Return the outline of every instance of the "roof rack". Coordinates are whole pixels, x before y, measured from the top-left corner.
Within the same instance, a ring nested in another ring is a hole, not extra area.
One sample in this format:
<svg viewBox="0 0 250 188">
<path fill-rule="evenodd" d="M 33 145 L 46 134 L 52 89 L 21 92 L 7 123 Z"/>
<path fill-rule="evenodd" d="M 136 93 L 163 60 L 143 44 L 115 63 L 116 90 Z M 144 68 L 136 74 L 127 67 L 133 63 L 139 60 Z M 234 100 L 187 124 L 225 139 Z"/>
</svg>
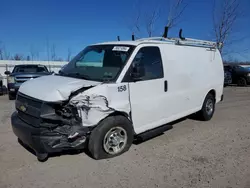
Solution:
<svg viewBox="0 0 250 188">
<path fill-rule="evenodd" d="M 173 44 L 179 45 L 192 46 L 199 47 L 214 48 L 218 48 L 218 46 L 216 42 L 201 40 L 189 38 L 186 38 L 183 40 L 179 38 L 172 38 L 156 37 L 152 37 L 148 38 L 144 38 L 136 40 L 137 41 L 162 41 L 170 43 L 175 43 Z"/>
<path fill-rule="evenodd" d="M 142 38 L 135 41 L 162 41 L 170 43 L 174 43 L 176 45 L 183 45 L 188 46 L 201 47 L 210 48 L 214 49 L 219 48 L 221 47 L 222 43 L 218 44 L 216 42 L 201 40 L 189 38 L 184 38 L 182 35 L 182 29 L 180 29 L 179 36 L 179 38 L 174 38 L 156 37 Z"/>
</svg>

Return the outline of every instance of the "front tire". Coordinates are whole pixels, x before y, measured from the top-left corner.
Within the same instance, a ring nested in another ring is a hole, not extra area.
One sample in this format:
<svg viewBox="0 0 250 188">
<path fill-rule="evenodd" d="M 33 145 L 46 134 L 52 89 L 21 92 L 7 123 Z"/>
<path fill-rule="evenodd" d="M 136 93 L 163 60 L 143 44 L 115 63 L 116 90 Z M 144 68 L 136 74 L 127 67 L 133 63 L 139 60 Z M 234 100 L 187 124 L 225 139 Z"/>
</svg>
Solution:
<svg viewBox="0 0 250 188">
<path fill-rule="evenodd" d="M 92 132 L 90 136 L 88 147 L 89 150 L 92 157 L 97 160 L 101 159 L 110 158 L 120 155 L 125 152 L 128 151 L 133 142 L 134 134 L 132 124 L 126 117 L 118 115 L 119 116 L 112 116 L 108 117 L 99 123 L 99 124 Z"/>
<path fill-rule="evenodd" d="M 211 119 L 213 116 L 215 109 L 215 96 L 213 94 L 209 93 L 208 93 L 203 103 L 202 109 L 200 110 L 199 114 L 199 118 L 203 121 L 207 121 L 211 120 Z"/>
</svg>

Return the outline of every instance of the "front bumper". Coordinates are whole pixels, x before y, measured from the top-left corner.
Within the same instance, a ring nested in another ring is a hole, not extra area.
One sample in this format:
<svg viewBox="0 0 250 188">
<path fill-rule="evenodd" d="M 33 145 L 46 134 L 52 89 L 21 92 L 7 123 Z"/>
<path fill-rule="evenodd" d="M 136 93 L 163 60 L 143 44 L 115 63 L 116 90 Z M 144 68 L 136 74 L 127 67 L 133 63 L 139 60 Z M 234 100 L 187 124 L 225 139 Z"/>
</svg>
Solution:
<svg viewBox="0 0 250 188">
<path fill-rule="evenodd" d="M 75 149 L 82 149 L 86 147 L 86 139 L 82 138 L 81 143 L 74 141 L 70 142 L 67 138 L 68 137 L 57 132 L 55 132 L 46 128 L 38 128 L 28 124 L 18 117 L 18 113 L 14 112 L 11 117 L 11 121 L 12 127 L 14 133 L 23 143 L 31 148 L 37 153 L 51 153 L 60 152 L 64 150 Z"/>
</svg>

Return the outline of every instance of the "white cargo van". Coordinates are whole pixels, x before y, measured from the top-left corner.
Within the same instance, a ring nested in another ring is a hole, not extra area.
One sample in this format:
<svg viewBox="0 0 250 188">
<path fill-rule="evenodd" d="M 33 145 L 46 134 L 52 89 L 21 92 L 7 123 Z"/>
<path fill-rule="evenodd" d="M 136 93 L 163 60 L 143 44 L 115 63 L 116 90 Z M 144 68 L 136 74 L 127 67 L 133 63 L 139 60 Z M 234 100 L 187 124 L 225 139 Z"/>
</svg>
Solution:
<svg viewBox="0 0 250 188">
<path fill-rule="evenodd" d="M 134 41 L 120 41 L 97 44 L 88 46 L 82 51 L 57 74 L 38 78 L 25 82 L 20 88 L 16 100 L 16 110 L 11 117 L 13 130 L 20 141 L 34 149 L 37 154 L 38 160 L 45 161 L 49 153 L 72 149 L 88 148 L 93 158 L 98 159 L 113 157 L 121 154 L 129 149 L 135 137 L 150 130 L 155 130 L 165 124 L 196 112 L 204 120 L 211 120 L 215 110 L 215 104 L 223 99 L 223 90 L 224 76 L 222 59 L 216 43 L 191 39 L 175 38 L 147 38 Z"/>
</svg>

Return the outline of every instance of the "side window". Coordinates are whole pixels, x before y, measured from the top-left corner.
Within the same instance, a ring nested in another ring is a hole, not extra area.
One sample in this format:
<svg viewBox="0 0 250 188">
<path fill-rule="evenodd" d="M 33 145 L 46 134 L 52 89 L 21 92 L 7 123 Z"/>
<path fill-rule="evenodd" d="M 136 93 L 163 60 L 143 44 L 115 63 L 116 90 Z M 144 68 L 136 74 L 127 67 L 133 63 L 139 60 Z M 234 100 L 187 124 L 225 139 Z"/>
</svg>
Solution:
<svg viewBox="0 0 250 188">
<path fill-rule="evenodd" d="M 140 67 L 141 77 L 136 81 L 140 81 L 149 80 L 163 78 L 163 69 L 161 55 L 160 51 L 158 47 L 142 47 L 138 52 L 133 61 L 131 65 L 132 66 L 130 69 L 130 74 L 131 72 L 133 73 L 129 75 L 133 75 L 134 70 L 135 72 L 135 67 Z"/>
</svg>

